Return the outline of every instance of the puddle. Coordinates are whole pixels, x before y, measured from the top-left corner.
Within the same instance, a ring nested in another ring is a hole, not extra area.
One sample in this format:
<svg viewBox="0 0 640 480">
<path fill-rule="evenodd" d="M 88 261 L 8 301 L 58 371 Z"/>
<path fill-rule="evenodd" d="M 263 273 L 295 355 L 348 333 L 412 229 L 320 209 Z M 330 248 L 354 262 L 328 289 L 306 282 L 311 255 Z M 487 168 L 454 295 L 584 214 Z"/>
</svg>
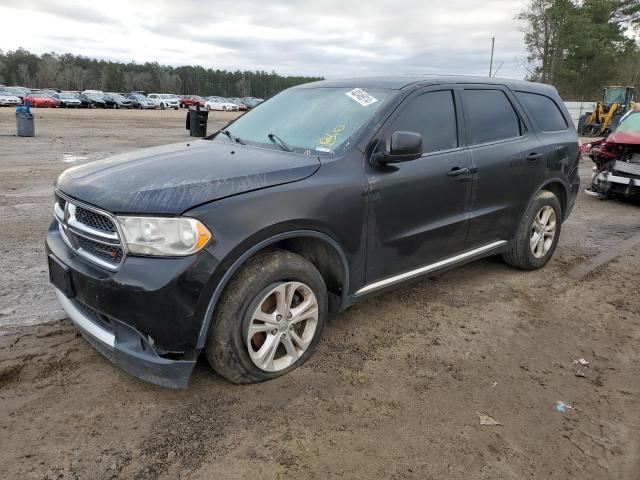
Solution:
<svg viewBox="0 0 640 480">
<path fill-rule="evenodd" d="M 71 154 L 63 154 L 62 162 L 67 163 L 72 163 L 84 160 L 88 159 L 87 158 L 86 156 Z"/>
</svg>

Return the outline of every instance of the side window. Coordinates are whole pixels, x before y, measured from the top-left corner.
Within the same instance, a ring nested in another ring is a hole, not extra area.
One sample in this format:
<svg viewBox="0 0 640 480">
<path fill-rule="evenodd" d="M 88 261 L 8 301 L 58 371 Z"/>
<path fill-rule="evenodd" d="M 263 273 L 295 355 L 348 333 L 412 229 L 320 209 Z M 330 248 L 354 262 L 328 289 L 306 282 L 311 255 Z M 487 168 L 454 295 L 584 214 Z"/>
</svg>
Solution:
<svg viewBox="0 0 640 480">
<path fill-rule="evenodd" d="M 474 145 L 518 137 L 522 132 L 521 124 L 517 114 L 505 93 L 501 90 L 480 89 L 476 90 L 463 90 L 463 101 L 466 125 L 470 145 Z"/>
<path fill-rule="evenodd" d="M 445 90 L 425 93 L 413 99 L 394 121 L 391 131 L 407 131 L 420 133 L 423 138 L 423 153 L 429 153 L 458 147 L 456 116 L 452 90 Z"/>
<path fill-rule="evenodd" d="M 562 113 L 555 102 L 550 98 L 544 95 L 526 92 L 515 92 L 515 95 L 526 111 L 534 124 L 538 129 L 544 132 L 550 132 L 566 130 L 568 125 Z"/>
</svg>

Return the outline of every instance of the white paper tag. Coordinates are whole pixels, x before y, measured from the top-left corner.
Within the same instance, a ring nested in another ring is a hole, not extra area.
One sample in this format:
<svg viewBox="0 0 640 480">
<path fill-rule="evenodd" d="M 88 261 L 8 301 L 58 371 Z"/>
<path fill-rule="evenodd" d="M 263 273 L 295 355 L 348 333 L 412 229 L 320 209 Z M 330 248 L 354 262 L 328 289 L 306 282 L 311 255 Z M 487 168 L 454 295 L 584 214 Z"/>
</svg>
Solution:
<svg viewBox="0 0 640 480">
<path fill-rule="evenodd" d="M 373 97 L 364 91 L 359 88 L 356 88 L 344 94 L 346 95 L 365 107 L 378 101 Z"/>
</svg>

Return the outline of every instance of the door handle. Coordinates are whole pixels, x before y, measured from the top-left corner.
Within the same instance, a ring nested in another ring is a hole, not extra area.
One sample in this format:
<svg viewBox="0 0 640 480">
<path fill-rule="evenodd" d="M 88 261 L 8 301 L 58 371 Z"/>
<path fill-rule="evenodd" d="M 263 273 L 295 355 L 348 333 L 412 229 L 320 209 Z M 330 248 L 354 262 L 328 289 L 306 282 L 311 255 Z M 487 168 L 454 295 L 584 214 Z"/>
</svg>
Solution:
<svg viewBox="0 0 640 480">
<path fill-rule="evenodd" d="M 531 163 L 533 163 L 540 159 L 543 156 L 539 153 L 534 153 L 536 152 L 529 154 L 527 157 L 527 161 Z"/>
<path fill-rule="evenodd" d="M 471 172 L 472 171 L 468 168 L 454 167 L 446 173 L 449 176 L 454 177 L 467 174 Z"/>
</svg>

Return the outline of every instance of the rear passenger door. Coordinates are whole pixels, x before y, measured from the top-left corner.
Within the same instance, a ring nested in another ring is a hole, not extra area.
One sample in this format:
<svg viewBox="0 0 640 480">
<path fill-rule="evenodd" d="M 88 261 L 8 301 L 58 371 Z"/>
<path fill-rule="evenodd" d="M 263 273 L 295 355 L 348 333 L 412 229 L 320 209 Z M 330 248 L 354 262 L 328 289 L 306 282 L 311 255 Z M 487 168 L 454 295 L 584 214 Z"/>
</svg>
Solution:
<svg viewBox="0 0 640 480">
<path fill-rule="evenodd" d="M 514 94 L 520 104 L 524 109 L 529 119 L 535 128 L 538 136 L 543 142 L 547 168 L 550 174 L 569 179 L 571 172 L 576 168 L 579 157 L 579 147 L 575 130 L 571 121 L 562 111 L 560 107 L 560 97 L 553 98 L 542 93 L 515 91 Z"/>
<path fill-rule="evenodd" d="M 508 89 L 498 86 L 471 85 L 463 87 L 461 94 L 464 113 L 466 138 L 471 156 L 474 171 L 471 198 L 469 230 L 466 245 L 469 249 L 500 240 L 509 240 L 513 238 L 522 212 L 532 192 L 541 182 L 544 176 L 545 166 L 542 144 L 526 121 L 521 109 Z"/>
</svg>

